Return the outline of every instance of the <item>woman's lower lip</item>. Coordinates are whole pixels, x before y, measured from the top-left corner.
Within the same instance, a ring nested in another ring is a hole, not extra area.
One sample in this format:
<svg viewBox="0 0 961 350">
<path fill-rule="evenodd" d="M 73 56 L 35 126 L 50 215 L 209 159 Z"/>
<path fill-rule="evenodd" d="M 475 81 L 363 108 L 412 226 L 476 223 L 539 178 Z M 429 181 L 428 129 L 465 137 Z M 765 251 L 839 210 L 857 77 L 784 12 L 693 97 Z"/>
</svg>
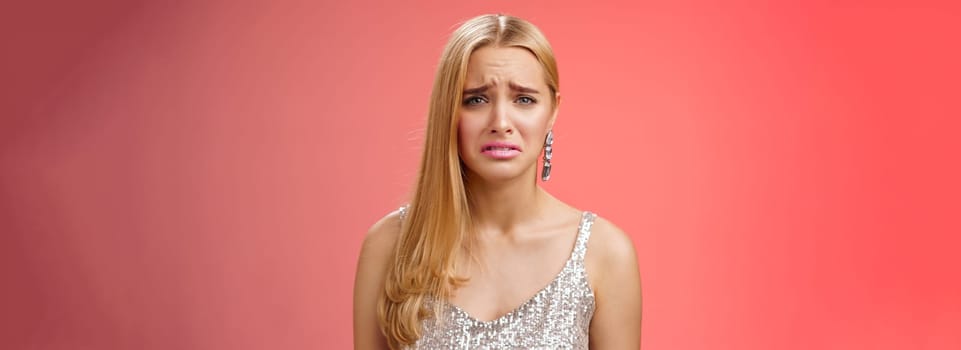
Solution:
<svg viewBox="0 0 961 350">
<path fill-rule="evenodd" d="M 489 150 L 485 150 L 481 153 L 491 158 L 500 159 L 509 159 L 515 157 L 521 153 L 517 150 L 512 149 L 510 150 L 496 150 L 493 149 Z"/>
</svg>

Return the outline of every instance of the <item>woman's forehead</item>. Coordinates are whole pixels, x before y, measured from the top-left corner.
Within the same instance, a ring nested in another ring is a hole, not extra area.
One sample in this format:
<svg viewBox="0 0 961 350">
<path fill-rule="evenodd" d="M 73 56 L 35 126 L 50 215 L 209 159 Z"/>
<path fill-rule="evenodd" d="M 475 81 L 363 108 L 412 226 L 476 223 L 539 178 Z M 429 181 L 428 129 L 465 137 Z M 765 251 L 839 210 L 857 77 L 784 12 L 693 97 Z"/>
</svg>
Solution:
<svg viewBox="0 0 961 350">
<path fill-rule="evenodd" d="M 545 84 L 543 68 L 534 55 L 525 48 L 513 47 L 484 47 L 474 51 L 471 55 L 468 65 L 466 82 L 468 86 L 489 84 L 493 86 L 503 86 L 507 88 L 507 84 L 512 83 L 529 86 Z"/>
</svg>

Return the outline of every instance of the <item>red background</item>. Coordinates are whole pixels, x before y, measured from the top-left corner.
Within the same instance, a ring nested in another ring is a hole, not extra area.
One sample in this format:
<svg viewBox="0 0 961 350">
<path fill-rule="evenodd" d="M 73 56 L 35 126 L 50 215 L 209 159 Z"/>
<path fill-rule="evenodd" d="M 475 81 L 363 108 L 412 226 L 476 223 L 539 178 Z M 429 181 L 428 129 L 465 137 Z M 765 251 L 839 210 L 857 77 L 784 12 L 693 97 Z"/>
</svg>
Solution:
<svg viewBox="0 0 961 350">
<path fill-rule="evenodd" d="M 38 1 L 4 5 L 0 26 L 2 36 L 0 113 L 0 347 L 7 349 L 263 349 L 350 348 L 351 292 L 355 260 L 366 228 L 403 201 L 416 172 L 432 75 L 444 41 L 457 23 L 481 13 L 504 12 L 531 20 L 547 34 L 559 58 L 563 102 L 556 128 L 554 173 L 546 188 L 562 199 L 611 219 L 635 239 L 644 285 L 643 346 L 652 349 L 961 349 L 961 243 L 961 140 L 961 11 L 957 2 L 776 3 L 591 1 L 560 4 L 553 1 L 408 2 L 253 2 Z"/>
</svg>

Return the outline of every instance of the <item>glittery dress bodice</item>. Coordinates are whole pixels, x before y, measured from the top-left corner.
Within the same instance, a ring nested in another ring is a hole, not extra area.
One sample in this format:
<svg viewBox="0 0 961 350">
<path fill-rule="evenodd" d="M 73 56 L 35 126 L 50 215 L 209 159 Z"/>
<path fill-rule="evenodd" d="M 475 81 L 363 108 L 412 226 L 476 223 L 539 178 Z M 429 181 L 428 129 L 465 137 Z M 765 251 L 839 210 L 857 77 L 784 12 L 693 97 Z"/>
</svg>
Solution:
<svg viewBox="0 0 961 350">
<path fill-rule="evenodd" d="M 429 299 L 427 303 L 440 302 L 441 316 L 425 319 L 422 324 L 422 336 L 410 349 L 588 349 L 588 331 L 595 307 L 594 293 L 589 286 L 583 262 L 595 214 L 584 211 L 578 230 L 578 234 L 571 254 L 564 267 L 550 283 L 525 302 L 507 314 L 486 322 L 475 319 L 463 310 L 448 302 Z M 401 208 L 401 218 L 405 216 L 406 208 Z"/>
</svg>

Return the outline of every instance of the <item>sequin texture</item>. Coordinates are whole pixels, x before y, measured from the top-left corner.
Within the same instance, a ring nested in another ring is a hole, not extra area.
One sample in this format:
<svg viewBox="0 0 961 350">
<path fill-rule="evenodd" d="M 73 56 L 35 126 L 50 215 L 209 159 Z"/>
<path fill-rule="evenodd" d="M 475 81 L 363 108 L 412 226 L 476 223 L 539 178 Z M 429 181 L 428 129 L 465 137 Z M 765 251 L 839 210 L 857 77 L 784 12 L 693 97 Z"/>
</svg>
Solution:
<svg viewBox="0 0 961 350">
<path fill-rule="evenodd" d="M 579 227 L 575 245 L 570 257 L 563 268 L 551 283 L 539 291 L 531 298 L 509 313 L 491 321 L 484 322 L 474 318 L 456 306 L 443 300 L 427 302 L 440 302 L 441 316 L 422 321 L 422 337 L 410 349 L 588 349 L 588 331 L 595 307 L 594 293 L 589 286 L 584 265 L 584 258 L 591 227 L 595 217 L 594 213 L 584 212 Z M 401 209 L 401 217 L 405 216 L 406 207 Z"/>
</svg>

